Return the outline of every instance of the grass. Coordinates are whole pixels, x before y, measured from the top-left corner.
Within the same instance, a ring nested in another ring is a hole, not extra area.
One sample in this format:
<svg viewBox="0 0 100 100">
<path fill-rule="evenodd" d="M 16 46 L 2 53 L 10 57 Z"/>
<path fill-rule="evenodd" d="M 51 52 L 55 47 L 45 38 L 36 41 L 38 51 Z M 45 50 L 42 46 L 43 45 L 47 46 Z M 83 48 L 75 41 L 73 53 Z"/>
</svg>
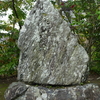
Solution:
<svg viewBox="0 0 100 100">
<path fill-rule="evenodd" d="M 5 100 L 4 95 L 5 92 L 8 87 L 11 83 L 16 81 L 16 76 L 12 77 L 2 78 L 0 76 L 0 100 Z"/>
<path fill-rule="evenodd" d="M 6 100 L 4 98 L 4 94 L 9 85 L 8 83 L 2 83 L 4 84 L 0 84 L 0 99 L 2 100 Z"/>
</svg>

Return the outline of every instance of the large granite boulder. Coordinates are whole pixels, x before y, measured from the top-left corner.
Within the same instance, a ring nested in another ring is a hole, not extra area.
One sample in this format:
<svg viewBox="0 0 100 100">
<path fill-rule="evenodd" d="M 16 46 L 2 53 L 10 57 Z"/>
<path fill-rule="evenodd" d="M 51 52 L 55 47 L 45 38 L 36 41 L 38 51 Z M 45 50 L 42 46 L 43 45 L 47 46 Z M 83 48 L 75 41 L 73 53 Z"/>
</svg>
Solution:
<svg viewBox="0 0 100 100">
<path fill-rule="evenodd" d="M 76 35 L 72 33 L 70 28 L 65 20 L 63 20 L 59 13 L 59 11 L 53 7 L 52 3 L 50 2 L 51 0 L 38 0 L 36 4 L 25 21 L 25 23 L 21 30 L 20 35 L 18 41 L 18 46 L 20 49 L 20 56 L 18 70 L 18 80 L 26 82 L 36 83 L 43 84 L 62 85 L 80 84 L 80 83 L 85 81 L 86 79 L 87 68 L 88 56 L 84 48 L 78 43 Z"/>
<path fill-rule="evenodd" d="M 91 84 L 87 84 L 82 86 L 78 85 L 80 86 L 67 87 L 57 88 L 58 89 L 44 87 L 40 86 L 33 86 L 27 85 L 23 83 L 19 82 L 15 82 L 13 83 L 12 83 L 6 91 L 5 95 L 5 99 L 8 100 L 100 100 L 100 89 L 98 85 Z"/>
</svg>

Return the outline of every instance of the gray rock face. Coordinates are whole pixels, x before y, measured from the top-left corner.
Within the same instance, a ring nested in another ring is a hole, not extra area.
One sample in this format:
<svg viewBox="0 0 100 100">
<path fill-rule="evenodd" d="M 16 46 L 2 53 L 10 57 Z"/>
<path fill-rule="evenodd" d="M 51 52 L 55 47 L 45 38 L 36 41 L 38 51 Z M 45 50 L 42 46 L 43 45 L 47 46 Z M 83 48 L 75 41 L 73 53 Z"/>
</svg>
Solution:
<svg viewBox="0 0 100 100">
<path fill-rule="evenodd" d="M 76 35 L 72 33 L 67 23 L 61 17 L 57 9 L 54 9 L 53 5 L 51 4 L 50 0 L 38 0 L 35 6 L 32 10 L 27 18 L 23 27 L 21 30 L 18 42 L 18 45 L 20 49 L 20 56 L 18 70 L 18 80 L 24 82 L 15 82 L 11 84 L 8 88 L 5 93 L 5 99 L 8 100 L 100 100 L 100 88 L 96 85 L 92 84 L 88 84 L 81 86 L 82 85 L 67 87 L 54 88 L 47 88 L 45 84 L 50 85 L 50 87 L 52 87 L 52 85 L 69 85 L 80 84 L 80 83 L 85 81 L 87 77 L 86 74 L 88 70 L 87 64 L 88 60 L 88 56 L 86 52 L 83 47 L 79 44 L 78 43 Z M 35 86 L 24 84 L 26 83 L 34 83 L 43 84 L 43 86 Z"/>
<path fill-rule="evenodd" d="M 61 17 L 57 9 L 54 8 L 50 1 L 51 0 L 38 0 L 35 6 L 31 11 L 29 15 L 25 21 L 25 23 L 22 29 L 21 30 L 18 42 L 18 45 L 21 51 L 20 56 L 19 64 L 18 69 L 18 80 L 20 80 L 26 82 L 30 82 L 43 84 L 62 85 L 80 84 L 80 83 L 85 81 L 87 68 L 88 56 L 86 52 L 82 46 L 78 44 L 77 39 L 77 38 L 74 33 L 73 35 L 67 23 Z"/>
<path fill-rule="evenodd" d="M 26 91 L 27 91 L 27 90 L 29 86 L 23 83 L 19 82 L 17 82 L 19 83 L 16 82 L 12 83 L 6 91 L 5 99 L 7 100 L 11 100 L 15 99 L 21 95 Z"/>
<path fill-rule="evenodd" d="M 96 85 L 92 84 L 88 84 L 81 86 L 65 87 L 61 89 L 60 88 L 56 89 L 52 89 L 44 87 L 41 86 L 37 87 L 26 85 L 26 87 L 28 87 L 26 91 L 23 94 L 22 91 L 24 89 L 20 90 L 22 89 L 16 89 L 12 92 L 12 89 L 16 87 L 17 88 L 18 88 L 19 85 L 19 87 L 20 88 L 20 86 L 24 86 L 21 88 L 26 88 L 25 87 L 25 84 L 24 84 L 20 82 L 14 82 L 16 83 L 12 83 L 10 86 L 10 88 L 8 88 L 5 94 L 5 96 L 6 100 L 100 100 L 100 88 Z M 12 99 L 8 99 L 11 98 L 12 95 Z M 19 93 L 19 98 L 18 96 Z"/>
</svg>

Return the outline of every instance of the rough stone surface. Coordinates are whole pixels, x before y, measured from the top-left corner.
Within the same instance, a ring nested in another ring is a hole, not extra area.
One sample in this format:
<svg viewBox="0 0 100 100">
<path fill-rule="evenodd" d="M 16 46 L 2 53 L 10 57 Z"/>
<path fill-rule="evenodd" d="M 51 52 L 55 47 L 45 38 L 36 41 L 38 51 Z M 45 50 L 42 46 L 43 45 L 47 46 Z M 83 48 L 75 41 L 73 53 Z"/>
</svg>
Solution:
<svg viewBox="0 0 100 100">
<path fill-rule="evenodd" d="M 13 82 L 8 88 L 5 93 L 6 93 L 5 98 L 7 100 L 12 100 L 21 95 L 26 91 L 27 91 L 27 90 L 29 86 L 23 83 L 20 82 L 16 83 L 18 82 Z"/>
<path fill-rule="evenodd" d="M 50 1 L 51 0 L 38 0 L 35 6 L 31 11 L 29 15 L 25 21 L 25 23 L 22 29 L 21 30 L 18 42 L 18 45 L 21 51 L 20 56 L 19 64 L 18 69 L 18 80 L 20 80 L 26 82 L 40 83 L 41 84 L 63 85 L 80 84 L 80 83 L 85 81 L 87 68 L 88 56 L 86 52 L 82 46 L 78 44 L 76 35 L 72 33 L 66 21 L 63 20 L 59 13 L 57 9 L 54 8 Z"/>
<path fill-rule="evenodd" d="M 21 89 L 17 89 L 21 87 L 19 86 L 24 86 L 21 88 L 25 88 L 25 84 L 24 84 L 20 82 L 15 82 L 17 83 L 12 83 L 6 92 L 5 95 L 6 100 L 100 100 L 100 89 L 98 85 L 92 84 L 87 84 L 82 86 L 78 85 L 80 86 L 66 87 L 61 88 L 63 89 L 59 88 L 55 89 L 43 87 L 41 86 L 38 87 L 26 85 L 27 88 L 28 86 L 28 89 L 23 93 Z M 15 88 L 16 86 L 16 88 L 12 93 L 12 89 Z M 20 96 L 19 97 L 16 95 L 20 94 Z"/>
</svg>

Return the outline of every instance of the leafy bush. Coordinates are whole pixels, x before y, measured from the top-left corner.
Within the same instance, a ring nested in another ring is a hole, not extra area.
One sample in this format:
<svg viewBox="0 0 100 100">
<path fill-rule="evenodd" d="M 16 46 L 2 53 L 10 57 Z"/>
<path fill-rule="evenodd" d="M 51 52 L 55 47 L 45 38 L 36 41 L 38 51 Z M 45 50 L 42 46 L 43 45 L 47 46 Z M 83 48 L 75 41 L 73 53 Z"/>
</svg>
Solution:
<svg viewBox="0 0 100 100">
<path fill-rule="evenodd" d="M 69 24 L 70 22 L 70 26 L 73 32 L 78 35 L 79 39 L 79 42 L 83 45 L 87 52 L 90 58 L 89 61 L 89 65 L 90 69 L 95 71 L 99 72 L 100 66 L 100 52 L 99 54 L 100 50 L 100 0 L 76 0 L 72 1 L 74 0 L 69 0 L 66 2 L 58 2 L 60 0 L 55 0 L 57 1 L 57 3 L 52 1 L 53 4 L 55 8 L 59 9 L 60 11 L 60 13 L 63 19 L 65 19 Z M 70 12 L 73 12 L 75 16 L 76 17 L 72 18 Z M 64 14 L 61 13 L 64 12 Z M 57 5 L 58 3 L 58 7 Z M 69 20 L 66 20 L 67 19 Z"/>
<path fill-rule="evenodd" d="M 16 44 L 16 41 L 18 37 L 14 36 L 16 35 L 11 36 L 13 35 L 8 35 L 4 38 L 3 36 L 2 38 L 6 39 L 1 42 L 0 43 L 0 76 L 9 75 L 11 75 L 15 73 L 16 72 L 16 68 L 18 64 L 19 52 L 19 50 Z"/>
<path fill-rule="evenodd" d="M 8 17 L 8 21 L 2 20 L 0 18 L 0 39 L 1 37 L 0 42 L 0 76 L 6 76 L 14 74 L 16 74 L 16 70 L 18 65 L 19 54 L 19 50 L 16 43 L 18 39 L 18 35 L 21 28 L 23 24 L 26 17 L 27 12 L 32 8 L 34 4 L 32 3 L 36 0 L 10 0 L 12 1 L 8 0 L 3 0 L 1 1 L 0 2 L 0 13 L 2 17 L 6 16 L 7 15 L 6 13 L 9 9 L 11 12 L 11 13 Z M 16 27 L 17 25 L 17 29 Z M 2 40 L 4 41 L 1 41 Z"/>
</svg>

